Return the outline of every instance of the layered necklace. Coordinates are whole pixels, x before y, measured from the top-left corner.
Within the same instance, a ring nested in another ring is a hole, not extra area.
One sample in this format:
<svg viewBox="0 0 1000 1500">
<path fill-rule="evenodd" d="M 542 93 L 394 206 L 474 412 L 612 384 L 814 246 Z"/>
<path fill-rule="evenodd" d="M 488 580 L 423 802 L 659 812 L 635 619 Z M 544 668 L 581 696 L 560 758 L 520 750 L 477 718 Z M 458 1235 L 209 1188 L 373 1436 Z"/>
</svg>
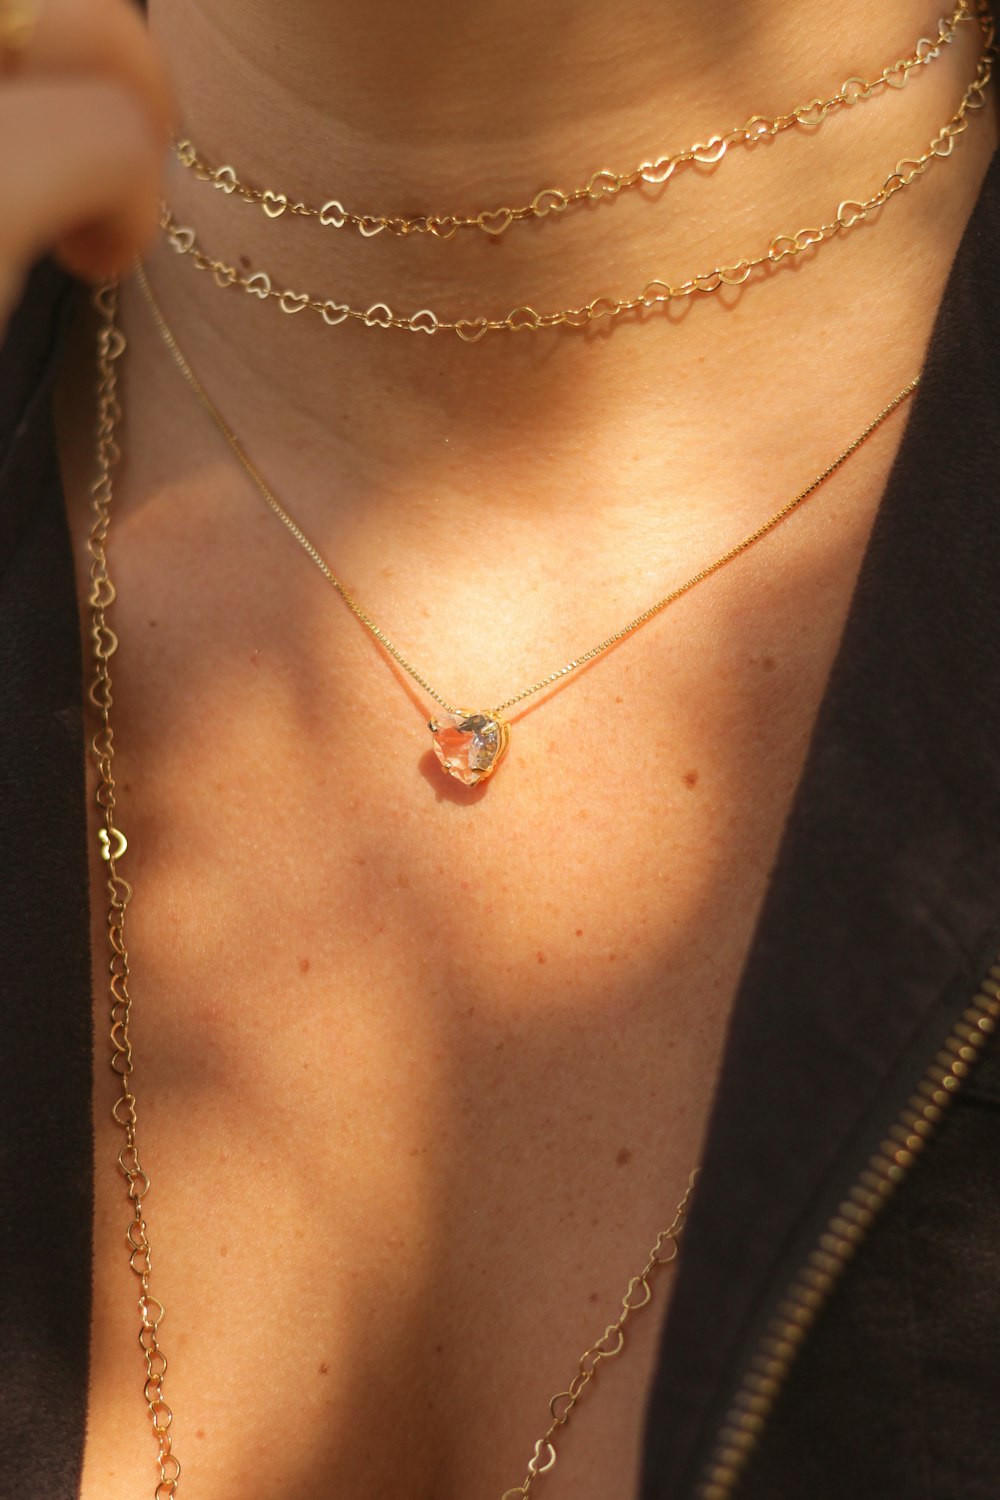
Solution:
<svg viewBox="0 0 1000 1500">
<path fill-rule="evenodd" d="M 911 52 L 870 79 L 851 77 L 830 98 L 817 97 L 777 117 L 751 116 L 746 123 L 675 154 L 656 156 L 620 174 L 602 169 L 571 189 L 541 188 L 519 205 L 417 216 L 347 209 L 333 197 L 316 206 L 287 191 L 251 185 L 230 164 L 212 165 L 187 138 L 176 143 L 181 165 L 222 193 L 258 206 L 270 221 L 287 216 L 324 229 L 352 231 L 365 238 L 430 236 L 447 243 L 468 230 L 497 237 L 532 219 L 557 219 L 584 202 L 611 201 L 644 184 L 661 187 L 677 172 L 716 164 L 731 151 L 795 129 L 812 132 L 832 113 L 903 87 L 912 73 L 937 59 L 962 24 L 977 18 L 983 34 L 983 51 L 959 107 L 920 153 L 897 163 L 873 192 L 841 203 L 827 222 L 770 237 L 764 250 L 676 282 L 654 279 L 632 298 L 599 297 L 550 312 L 523 305 L 500 317 L 478 312 L 445 320 L 429 309 L 397 315 L 385 301 L 354 309 L 333 295 L 313 295 L 281 286 L 264 270 L 245 275 L 231 258 L 209 255 L 190 226 L 181 225 L 164 206 L 163 225 L 168 244 L 228 293 L 244 292 L 292 316 L 309 309 L 332 329 L 351 320 L 365 327 L 434 334 L 450 330 L 470 344 L 490 333 L 583 327 L 599 319 L 636 315 L 676 299 L 716 293 L 786 259 L 805 255 L 871 217 L 951 151 L 984 100 L 992 68 L 993 26 L 984 0 L 961 0 L 932 37 L 921 37 Z M 121 1088 L 111 1113 L 123 1139 L 117 1160 L 130 1203 L 126 1234 L 128 1260 L 138 1285 L 138 1337 L 145 1363 L 144 1400 L 156 1445 L 155 1500 L 172 1500 L 179 1490 L 180 1464 L 171 1440 L 172 1412 L 165 1395 L 167 1360 L 159 1337 L 165 1309 L 153 1292 L 149 1234 L 143 1205 L 151 1182 L 140 1160 L 131 1022 L 132 1004 L 126 922 L 133 887 L 119 869 L 129 847 L 118 819 L 111 665 L 118 643 L 113 623 L 115 590 L 108 558 L 121 410 L 116 367 L 127 347 L 119 322 L 118 287 L 112 283 L 96 293 L 98 406 L 90 535 L 90 631 L 94 671 L 90 695 L 98 720 L 92 744 L 100 812 L 99 843 L 106 869 L 111 1064 Z M 470 788 L 493 777 L 510 745 L 512 710 L 569 677 L 665 611 L 669 605 L 758 543 L 823 486 L 912 394 L 920 377 L 905 385 L 813 479 L 751 531 L 600 641 L 489 707 L 458 706 L 433 686 L 354 597 L 272 488 L 226 420 L 182 350 L 141 264 L 136 267 L 136 281 L 172 360 L 265 503 L 379 646 L 412 678 L 433 706 L 428 726 L 443 772 Z M 675 1259 L 696 1174 L 692 1173 L 668 1225 L 658 1233 L 641 1269 L 630 1279 L 615 1316 L 585 1350 L 565 1388 L 553 1396 L 520 1482 L 505 1490 L 500 1500 L 524 1500 L 556 1465 L 558 1440 L 600 1368 L 623 1353 L 632 1319 L 651 1303 L 657 1271 Z"/>
<path fill-rule="evenodd" d="M 741 286 L 803 256 L 816 253 L 826 244 L 868 221 L 938 161 L 950 156 L 972 113 L 983 107 L 992 69 L 993 34 L 991 17 L 980 0 L 975 10 L 983 33 L 982 54 L 957 109 L 913 155 L 895 162 L 876 185 L 836 204 L 825 218 L 794 230 L 773 233 L 734 261 L 698 269 L 678 281 L 657 274 L 626 298 L 601 293 L 551 310 L 523 303 L 501 315 L 476 309 L 448 318 L 427 307 L 403 314 L 382 298 L 357 308 L 335 292 L 316 293 L 285 286 L 267 270 L 244 271 L 234 257 L 219 256 L 205 249 L 194 226 L 180 223 L 166 204 L 161 220 L 168 244 L 225 290 L 242 292 L 291 316 L 309 312 L 331 330 L 350 322 L 367 328 L 437 335 L 451 332 L 465 342 L 477 342 L 488 334 L 533 333 L 556 328 L 581 330 L 599 321 L 642 317 L 669 304 Z M 495 208 L 464 216 L 453 212 L 418 216 L 347 211 L 336 198 L 315 207 L 288 191 L 250 185 L 227 163 L 212 167 L 188 138 L 176 143 L 177 159 L 197 177 L 229 197 L 258 204 L 268 221 L 286 217 L 307 226 L 354 228 L 363 238 L 385 233 L 411 239 L 425 235 L 451 240 L 462 228 L 474 228 L 495 237 L 531 220 L 557 220 L 571 204 L 619 200 L 630 188 L 667 183 L 677 171 L 716 166 L 736 146 L 751 148 L 792 129 L 813 134 L 834 111 L 851 109 L 881 93 L 901 90 L 916 70 L 931 65 L 954 39 L 960 26 L 974 20 L 969 0 L 960 0 L 950 16 L 940 21 L 935 36 L 920 38 L 910 54 L 889 65 L 873 78 L 851 77 L 829 98 L 816 97 L 779 116 L 754 115 L 740 127 L 716 134 L 674 155 L 655 157 L 622 174 L 601 168 L 573 191 L 544 187 L 525 206 Z"/>
</svg>

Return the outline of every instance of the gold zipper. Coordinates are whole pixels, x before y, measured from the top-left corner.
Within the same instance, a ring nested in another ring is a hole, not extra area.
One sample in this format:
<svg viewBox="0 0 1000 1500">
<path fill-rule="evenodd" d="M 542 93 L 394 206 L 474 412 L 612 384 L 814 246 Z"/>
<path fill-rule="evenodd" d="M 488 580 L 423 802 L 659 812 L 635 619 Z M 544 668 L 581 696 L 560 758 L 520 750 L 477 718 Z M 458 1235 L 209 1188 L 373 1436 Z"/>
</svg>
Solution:
<svg viewBox="0 0 1000 1500">
<path fill-rule="evenodd" d="M 908 1176 L 928 1140 L 935 1134 L 950 1104 L 978 1062 L 981 1051 L 1000 1021 L 1000 956 L 977 993 L 951 1031 L 907 1103 L 833 1215 L 799 1273 L 793 1279 L 757 1348 L 742 1382 L 727 1411 L 696 1493 L 696 1500 L 730 1500 L 778 1398 L 799 1349 L 833 1289 L 885 1203 Z"/>
</svg>

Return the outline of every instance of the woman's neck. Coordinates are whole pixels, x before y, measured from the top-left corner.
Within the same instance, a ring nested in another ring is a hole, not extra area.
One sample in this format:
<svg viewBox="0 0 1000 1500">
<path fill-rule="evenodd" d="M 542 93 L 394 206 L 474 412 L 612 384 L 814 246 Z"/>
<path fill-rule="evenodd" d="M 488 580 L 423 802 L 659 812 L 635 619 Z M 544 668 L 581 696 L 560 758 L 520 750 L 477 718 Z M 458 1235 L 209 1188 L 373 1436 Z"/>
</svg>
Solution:
<svg viewBox="0 0 1000 1500">
<path fill-rule="evenodd" d="M 319 204 L 332 197 L 362 213 L 466 213 L 529 199 L 540 187 L 574 187 L 599 167 L 622 170 L 745 122 L 832 94 L 848 75 L 874 76 L 938 27 L 934 11 L 920 0 L 846 0 L 834 8 L 825 0 L 719 0 L 706 24 L 686 2 L 626 0 L 510 0 L 509 4 L 351 0 L 151 1 L 151 24 L 176 77 L 182 130 L 215 163 L 229 162 L 248 181 Z M 451 443 L 456 463 L 497 443 L 512 465 L 525 438 L 549 452 L 625 412 L 634 423 L 663 417 L 665 379 L 674 393 L 670 421 L 745 389 L 767 348 L 799 336 L 805 308 L 822 326 L 843 304 L 843 281 L 863 274 L 887 288 L 912 242 L 951 236 L 940 257 L 951 258 L 955 217 L 967 215 L 994 135 L 992 121 L 885 212 L 872 233 L 862 229 L 814 257 L 815 263 L 729 298 L 681 310 L 695 314 L 615 331 L 617 336 L 495 335 L 470 350 L 452 335 L 428 338 L 350 325 L 328 331 L 316 318 L 289 318 L 235 291 L 223 292 L 162 246 L 152 256 L 151 274 L 171 320 L 211 389 L 226 391 L 231 415 L 265 452 L 318 442 L 349 465 L 352 448 L 397 470 L 425 441 Z M 936 63 L 917 70 L 906 87 L 832 114 L 818 131 L 795 130 L 755 148 L 735 148 L 719 167 L 680 173 L 659 193 L 644 190 L 491 236 L 469 230 L 446 244 L 427 235 L 363 237 L 287 216 L 275 220 L 175 168 L 169 182 L 170 205 L 210 253 L 303 291 L 365 307 L 380 301 L 408 313 L 427 306 L 443 317 L 499 315 L 527 302 L 543 310 L 638 291 L 655 276 L 675 281 L 765 249 L 772 237 L 830 217 L 840 200 L 871 193 L 900 158 L 919 154 L 957 105 L 980 50 L 979 28 L 970 23 Z"/>
<path fill-rule="evenodd" d="M 684 0 L 554 0 L 511 0 L 505 5 L 428 0 L 416 7 L 407 0 L 255 0 L 173 0 L 162 7 L 152 0 L 152 27 L 173 62 L 184 125 L 215 150 L 250 158 L 262 172 L 294 173 L 304 191 L 321 194 L 334 180 L 355 199 L 371 198 L 398 211 L 424 212 L 443 202 L 467 207 L 485 195 L 500 197 L 666 146 L 741 122 L 752 113 L 775 114 L 816 93 L 827 97 L 852 72 L 870 75 L 911 50 L 920 32 L 936 32 L 935 11 L 921 0 L 887 0 L 878 7 L 856 0 L 832 7 L 824 0 L 718 0 L 708 21 Z"/>
</svg>

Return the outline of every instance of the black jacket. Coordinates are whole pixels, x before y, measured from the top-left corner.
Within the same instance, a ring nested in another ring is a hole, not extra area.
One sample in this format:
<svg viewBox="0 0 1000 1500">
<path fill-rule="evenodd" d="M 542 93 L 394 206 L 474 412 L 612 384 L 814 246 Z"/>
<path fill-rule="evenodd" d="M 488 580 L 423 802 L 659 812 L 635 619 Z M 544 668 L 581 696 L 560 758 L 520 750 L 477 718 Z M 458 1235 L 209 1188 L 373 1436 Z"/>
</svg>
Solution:
<svg viewBox="0 0 1000 1500">
<path fill-rule="evenodd" d="M 649 1409 L 643 1500 L 1000 1500 L 1000 1051 L 990 1040 L 1000 1016 L 1000 323 L 1000 164 L 994 163 L 954 266 L 901 448 L 884 495 L 733 1013 L 705 1156 Z M 0 1103 L 0 1497 L 69 1500 L 77 1491 L 85 1424 L 91 1253 L 91 1057 L 82 675 L 73 571 L 53 439 L 50 398 L 70 284 L 49 266 L 38 270 L 0 356 L 0 920 L 4 1022 Z"/>
</svg>

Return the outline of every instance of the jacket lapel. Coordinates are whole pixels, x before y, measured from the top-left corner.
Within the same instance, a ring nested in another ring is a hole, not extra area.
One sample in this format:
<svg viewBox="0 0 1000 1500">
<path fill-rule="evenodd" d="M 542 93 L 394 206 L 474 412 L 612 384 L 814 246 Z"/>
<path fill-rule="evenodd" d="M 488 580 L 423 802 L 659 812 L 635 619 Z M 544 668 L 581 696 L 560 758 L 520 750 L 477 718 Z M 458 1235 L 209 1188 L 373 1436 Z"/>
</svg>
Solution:
<svg viewBox="0 0 1000 1500">
<path fill-rule="evenodd" d="M 693 1494 L 722 1415 L 763 1325 L 847 1184 L 855 1179 L 995 955 L 1000 917 L 1000 520 L 998 509 L 1000 325 L 994 288 L 1000 232 L 1000 159 L 994 161 L 954 264 L 904 438 L 883 499 L 737 998 L 648 1418 L 643 1500 L 678 1500 Z"/>
</svg>

